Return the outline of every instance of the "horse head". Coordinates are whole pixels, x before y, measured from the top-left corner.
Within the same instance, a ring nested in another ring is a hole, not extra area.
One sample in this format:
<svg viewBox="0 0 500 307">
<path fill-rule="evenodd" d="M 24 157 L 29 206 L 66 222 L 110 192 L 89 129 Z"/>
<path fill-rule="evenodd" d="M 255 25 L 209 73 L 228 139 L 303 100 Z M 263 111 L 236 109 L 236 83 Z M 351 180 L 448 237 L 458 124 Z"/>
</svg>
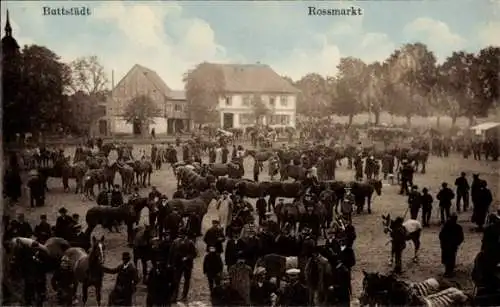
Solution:
<svg viewBox="0 0 500 307">
<path fill-rule="evenodd" d="M 100 265 L 103 265 L 105 261 L 105 248 L 104 241 L 105 239 L 103 235 L 99 240 L 94 236 L 92 236 L 92 240 L 91 244 L 90 255 L 89 253 L 90 262 L 95 261 Z"/>
</svg>

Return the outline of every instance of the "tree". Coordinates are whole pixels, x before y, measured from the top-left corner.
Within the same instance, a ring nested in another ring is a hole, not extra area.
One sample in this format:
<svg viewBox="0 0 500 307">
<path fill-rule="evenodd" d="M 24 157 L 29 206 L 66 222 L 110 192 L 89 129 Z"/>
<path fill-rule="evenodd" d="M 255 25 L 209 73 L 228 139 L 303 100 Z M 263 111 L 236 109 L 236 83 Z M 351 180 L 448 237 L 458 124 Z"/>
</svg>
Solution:
<svg viewBox="0 0 500 307">
<path fill-rule="evenodd" d="M 108 80 L 103 66 L 100 64 L 97 56 L 90 56 L 86 57 L 80 57 L 73 61 L 69 64 L 71 71 L 71 82 L 70 89 L 72 93 L 81 92 L 88 95 L 95 95 L 106 90 Z"/>
<path fill-rule="evenodd" d="M 347 58 L 342 58 L 338 66 L 337 91 L 337 99 L 335 105 L 335 109 L 338 114 L 349 116 L 349 124 L 352 124 L 354 116 L 364 109 L 362 102 L 362 93 L 361 89 L 363 88 L 365 81 L 366 64 L 362 60 L 348 56 Z"/>
<path fill-rule="evenodd" d="M 33 132 L 36 136 L 38 132 L 58 131 L 64 127 L 64 115 L 68 107 L 66 98 L 63 93 L 65 88 L 70 84 L 70 72 L 68 66 L 61 62 L 59 56 L 44 46 L 32 45 L 24 47 L 15 63 L 2 63 L 6 69 L 3 70 L 4 102 L 3 108 L 4 114 L 4 135 L 12 136 L 18 133 Z"/>
<path fill-rule="evenodd" d="M 146 95 L 141 95 L 133 98 L 127 105 L 124 110 L 124 117 L 127 123 L 134 124 L 139 124 L 142 130 L 155 121 L 153 119 L 160 111 L 157 107 L 152 99 Z"/>
<path fill-rule="evenodd" d="M 66 126 L 69 126 L 74 133 L 85 135 L 89 133 L 90 129 L 95 122 L 106 114 L 106 106 L 99 104 L 105 101 L 106 98 L 104 94 L 89 95 L 81 91 L 79 91 L 67 97 L 70 109 L 67 116 L 70 120 Z"/>
<path fill-rule="evenodd" d="M 267 118 L 271 113 L 271 111 L 265 104 L 262 99 L 260 95 L 253 95 L 252 97 L 251 104 L 253 108 L 253 112 L 255 119 L 256 124 L 262 124 L 263 120 L 263 118 Z M 269 124 L 269 121 L 267 121 L 267 124 Z"/>
<path fill-rule="evenodd" d="M 217 108 L 220 100 L 223 96 L 224 92 L 224 80 L 222 72 L 216 65 L 208 63 L 201 63 L 192 70 L 185 74 L 183 80 L 185 84 L 186 97 L 188 106 L 188 110 L 192 119 L 196 122 L 200 124 L 218 122 L 218 115 Z"/>
<path fill-rule="evenodd" d="M 297 103 L 297 113 L 309 116 L 319 117 L 323 116 L 328 108 L 329 104 L 327 93 L 326 81 L 320 74 L 312 73 L 303 77 L 303 78 L 296 82 L 295 86 L 301 91 L 298 96 Z"/>
<path fill-rule="evenodd" d="M 375 124 L 380 124 L 380 115 L 383 109 L 386 97 L 385 94 L 385 90 L 387 86 L 388 76 L 388 65 L 375 62 L 368 65 L 364 71 L 362 83 L 363 85 L 361 89 L 361 97 L 363 105 L 363 108 L 368 110 L 370 114 L 373 113 L 375 117 Z"/>
<path fill-rule="evenodd" d="M 426 45 L 419 43 L 407 44 L 393 53 L 386 62 L 388 66 L 390 79 L 390 91 L 403 99 L 396 104 L 392 103 L 394 113 L 404 115 L 407 119 L 408 124 L 410 124 L 412 115 L 427 115 L 428 107 L 427 102 L 432 89 L 436 81 L 436 59 L 432 51 L 428 50 Z"/>
<path fill-rule="evenodd" d="M 477 73 L 476 77 L 474 81 L 472 90 L 476 93 L 475 96 L 477 100 L 477 111 L 479 116 L 486 116 L 490 109 L 497 106 L 499 101 L 500 83 L 500 47 L 495 47 L 491 46 L 481 50 L 475 58 L 473 67 L 475 68 L 473 72 Z"/>
</svg>

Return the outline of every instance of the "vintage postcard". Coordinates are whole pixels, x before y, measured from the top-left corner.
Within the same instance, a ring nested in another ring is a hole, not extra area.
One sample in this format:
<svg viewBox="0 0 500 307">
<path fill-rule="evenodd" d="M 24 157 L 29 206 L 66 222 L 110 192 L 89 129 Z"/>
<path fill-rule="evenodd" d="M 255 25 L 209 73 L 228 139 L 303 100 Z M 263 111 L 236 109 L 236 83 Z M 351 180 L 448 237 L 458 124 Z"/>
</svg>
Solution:
<svg viewBox="0 0 500 307">
<path fill-rule="evenodd" d="M 500 261 L 499 167 L 500 123 L 500 2 L 483 0 L 387 1 L 1 1 L 2 46 L 3 256 L 2 305 L 214 306 L 483 305 L 500 305 L 497 265 Z"/>
</svg>

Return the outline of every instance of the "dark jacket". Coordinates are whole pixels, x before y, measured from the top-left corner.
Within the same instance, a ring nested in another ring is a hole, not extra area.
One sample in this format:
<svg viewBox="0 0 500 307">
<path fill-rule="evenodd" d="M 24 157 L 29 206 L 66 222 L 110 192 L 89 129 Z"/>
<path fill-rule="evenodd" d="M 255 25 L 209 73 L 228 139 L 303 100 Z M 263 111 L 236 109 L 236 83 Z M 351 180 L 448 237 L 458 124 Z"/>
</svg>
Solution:
<svg viewBox="0 0 500 307">
<path fill-rule="evenodd" d="M 136 268 L 133 263 L 129 262 L 127 266 L 121 264 L 115 268 L 109 268 L 103 267 L 103 272 L 111 274 L 117 274 L 115 285 L 115 290 L 121 295 L 132 295 L 135 291 L 136 286 L 139 280 L 138 273 Z"/>
<path fill-rule="evenodd" d="M 259 198 L 256 202 L 256 207 L 257 213 L 261 216 L 265 215 L 267 207 L 267 204 L 265 199 L 263 198 Z"/>
<path fill-rule="evenodd" d="M 34 236 L 38 239 L 36 240 L 42 244 L 43 244 L 51 237 L 52 231 L 52 227 L 49 223 L 45 222 L 42 222 L 36 226 L 35 227 L 34 232 Z"/>
<path fill-rule="evenodd" d="M 421 208 L 421 194 L 417 191 L 412 191 L 408 196 L 408 202 L 410 209 L 416 210 Z"/>
<path fill-rule="evenodd" d="M 225 240 L 224 232 L 222 228 L 220 227 L 212 227 L 206 231 L 204 238 L 204 242 L 206 243 L 207 247 L 207 253 L 209 247 L 212 246 L 216 248 L 216 253 L 220 254 L 221 253 L 223 252 L 223 243 Z"/>
<path fill-rule="evenodd" d="M 464 235 L 462 227 L 454 221 L 447 221 L 443 226 L 439 234 L 440 244 L 442 248 L 457 249 L 464 240 Z"/>
<path fill-rule="evenodd" d="M 55 230 L 54 236 L 59 237 L 66 239 L 70 239 L 71 233 L 71 228 L 73 224 L 73 220 L 69 216 L 65 215 L 66 216 L 59 216 L 56 221 Z"/>
<path fill-rule="evenodd" d="M 225 264 L 228 266 L 234 265 L 236 263 L 238 256 L 239 253 L 244 251 L 245 249 L 245 243 L 241 240 L 237 240 L 231 239 L 227 242 L 226 246 L 225 255 Z"/>
<path fill-rule="evenodd" d="M 465 193 L 469 191 L 470 187 L 466 178 L 464 177 L 458 177 L 455 181 L 455 185 L 457 188 L 457 193 Z"/>
<path fill-rule="evenodd" d="M 207 277 L 212 278 L 222 273 L 223 269 L 223 263 L 221 258 L 219 254 L 215 252 L 210 252 L 204 257 L 203 266 L 203 272 Z"/>
<path fill-rule="evenodd" d="M 422 206 L 424 210 L 428 210 L 432 209 L 432 205 L 434 200 L 433 199 L 432 195 L 428 194 L 422 194 L 421 198 Z"/>
<path fill-rule="evenodd" d="M 23 237 L 30 238 L 33 234 L 32 228 L 28 222 L 24 221 L 25 222 L 19 222 L 17 226 L 17 230 L 18 236 Z"/>
<path fill-rule="evenodd" d="M 188 267 L 192 268 L 194 259 L 197 257 L 197 252 L 196 247 L 193 241 L 187 238 L 179 238 L 174 240 L 170 252 L 169 260 L 171 264 L 175 267 L 181 266 Z"/>
<path fill-rule="evenodd" d="M 116 207 L 123 205 L 124 201 L 123 200 L 123 196 L 121 192 L 122 191 L 112 191 L 111 200 L 111 206 Z"/>
<path fill-rule="evenodd" d="M 272 302 L 271 301 L 271 294 L 277 291 L 276 287 L 272 283 L 265 281 L 260 284 L 257 282 L 252 282 L 250 292 L 251 301 L 254 306 L 270 306 Z"/>
<path fill-rule="evenodd" d="M 439 201 L 440 208 L 441 207 L 446 207 L 451 206 L 451 202 L 452 200 L 455 196 L 453 192 L 450 188 L 444 188 L 440 190 L 436 197 Z"/>
</svg>

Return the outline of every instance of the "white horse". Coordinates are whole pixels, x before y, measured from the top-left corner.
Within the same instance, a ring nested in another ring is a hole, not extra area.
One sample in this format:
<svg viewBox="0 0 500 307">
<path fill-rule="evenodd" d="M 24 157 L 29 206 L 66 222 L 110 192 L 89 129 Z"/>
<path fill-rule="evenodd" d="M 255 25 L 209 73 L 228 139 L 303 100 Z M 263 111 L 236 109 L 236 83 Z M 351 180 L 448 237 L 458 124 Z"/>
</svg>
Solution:
<svg viewBox="0 0 500 307">
<path fill-rule="evenodd" d="M 222 228 L 225 230 L 228 225 L 229 225 L 232 215 L 232 206 L 233 208 L 232 202 L 230 198 L 224 198 L 217 201 L 216 207 L 218 214 L 219 221 Z"/>
</svg>

